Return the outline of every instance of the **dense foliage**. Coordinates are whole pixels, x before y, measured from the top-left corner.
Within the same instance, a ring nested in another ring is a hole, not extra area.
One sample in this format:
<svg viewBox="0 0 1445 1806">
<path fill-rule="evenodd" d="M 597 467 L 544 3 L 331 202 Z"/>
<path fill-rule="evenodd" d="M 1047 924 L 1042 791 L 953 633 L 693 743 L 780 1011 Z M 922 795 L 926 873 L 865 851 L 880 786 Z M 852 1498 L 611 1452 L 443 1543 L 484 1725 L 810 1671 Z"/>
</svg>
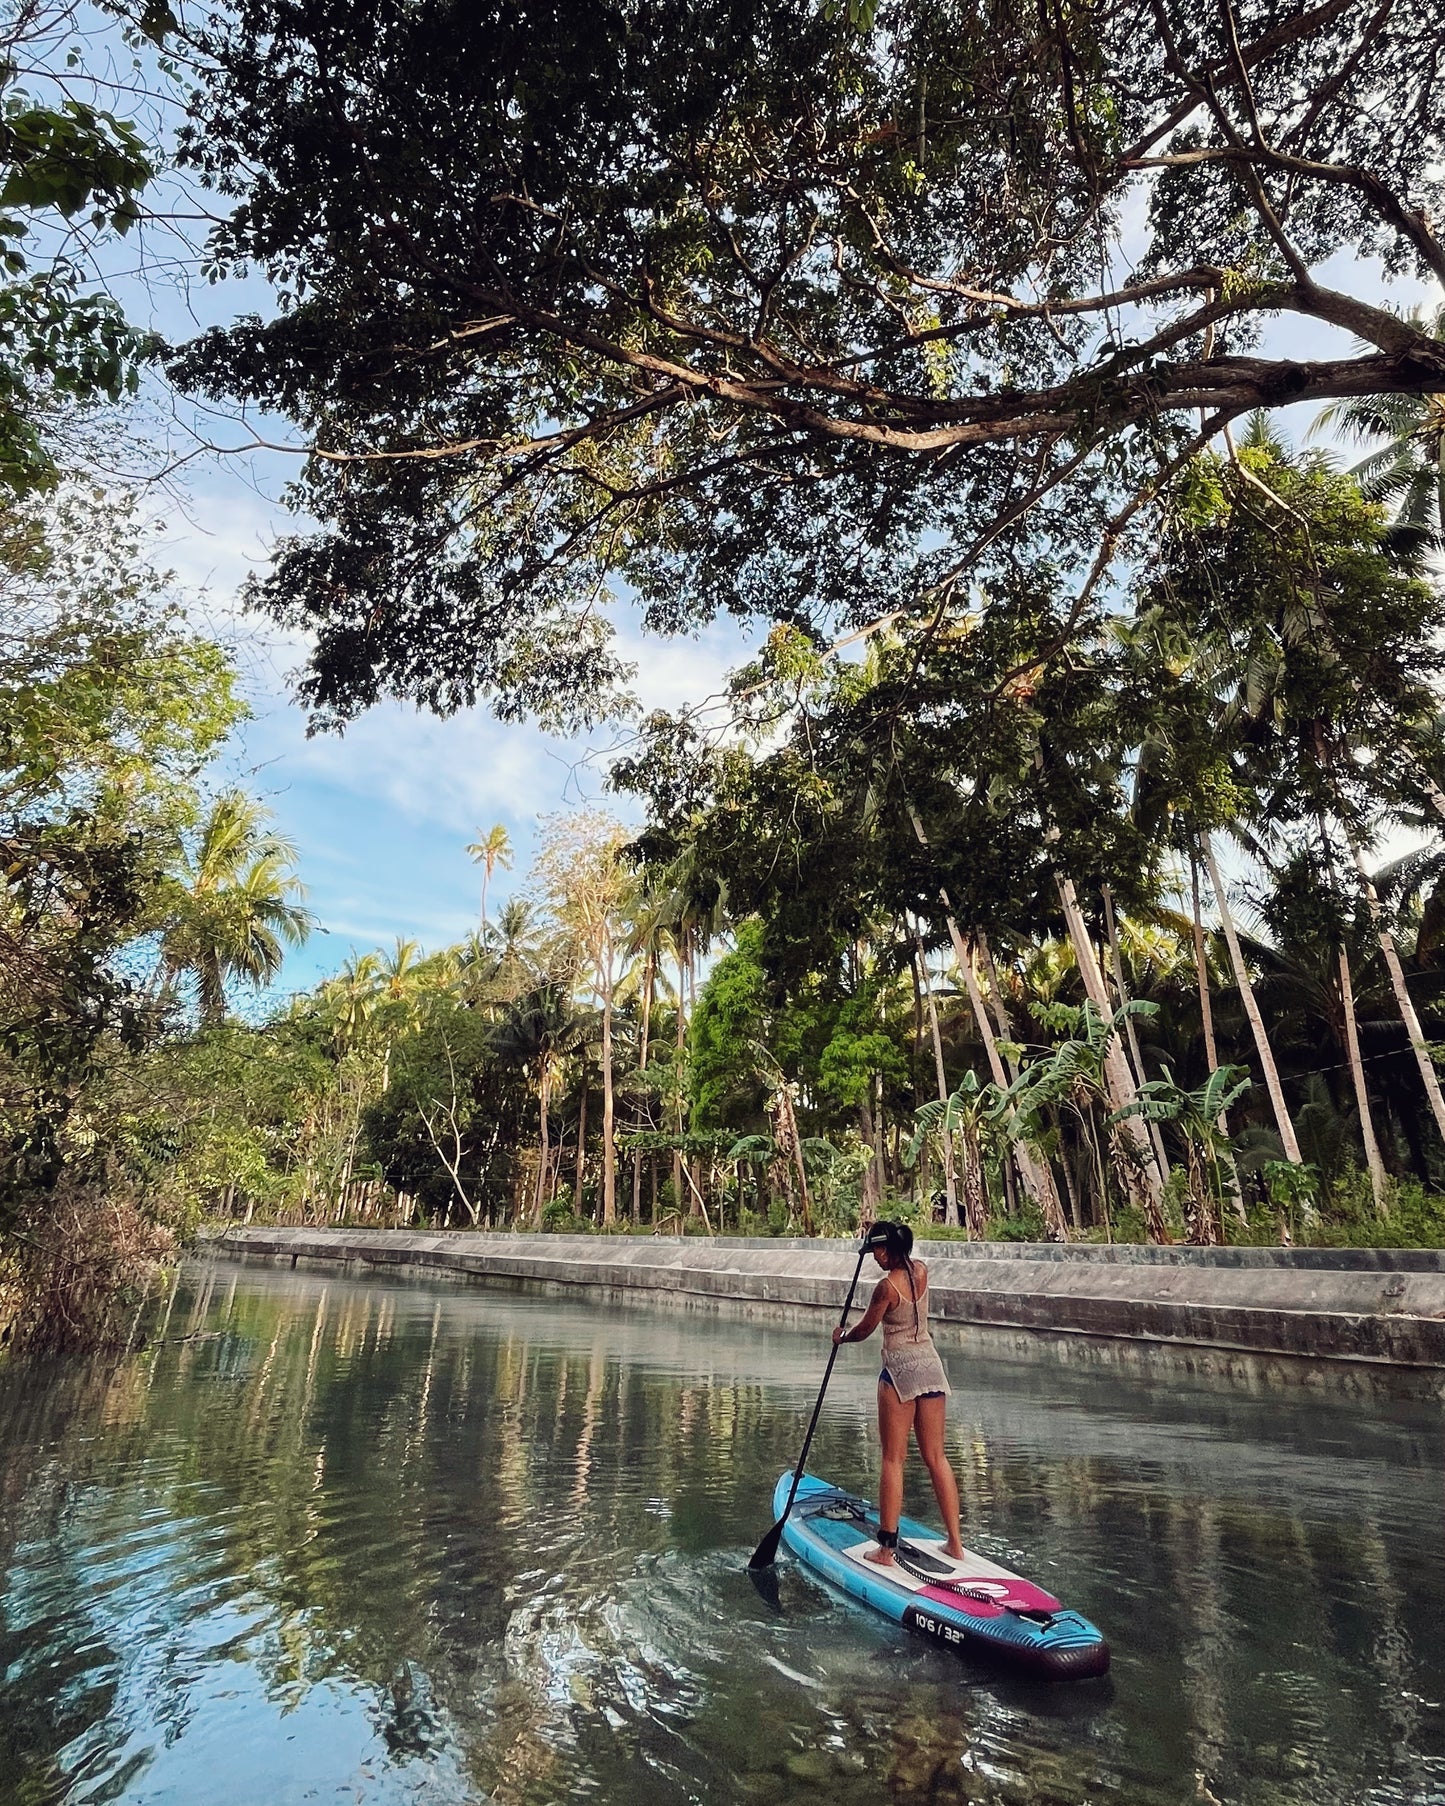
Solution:
<svg viewBox="0 0 1445 1806">
<path fill-rule="evenodd" d="M 285 848 L 266 836 L 259 806 L 230 792 L 208 794 L 205 771 L 243 711 L 231 666 L 219 646 L 192 631 L 166 577 L 146 557 L 146 531 L 131 501 L 73 485 L 0 516 L 4 561 L 0 571 L 0 864 L 7 884 L 0 907 L 0 1330 L 19 1296 L 41 1301 L 44 1330 L 62 1340 L 125 1292 L 193 1216 L 193 1200 L 168 1185 L 177 1119 L 143 1074 L 150 1049 L 167 1039 L 192 1012 L 219 1019 L 228 979 L 266 980 L 280 964 L 275 922 L 293 937 L 305 931 Z M 208 1107 L 204 1087 L 191 1107 Z"/>
<path fill-rule="evenodd" d="M 1001 608 L 1016 559 L 1051 558 L 1085 597 L 1150 523 L 1150 504 L 1191 452 L 1249 411 L 1303 401 L 1412 398 L 1445 385 L 1445 354 L 1425 324 L 1380 305 L 1369 268 L 1441 280 L 1443 22 L 1427 0 L 1235 0 L 1203 9 L 1180 0 L 1112 0 L 1082 9 L 891 0 L 841 7 L 805 0 L 625 0 L 599 7 L 366 0 L 237 0 L 200 33 L 205 66 L 185 154 L 233 206 L 208 247 L 213 273 L 265 271 L 277 310 L 206 334 L 175 361 L 183 383 L 288 416 L 312 451 L 296 499 L 321 527 L 290 539 L 256 593 L 264 607 L 317 636 L 304 694 L 322 719 L 348 718 L 387 692 L 448 710 L 483 698 L 505 713 L 585 714 L 619 677 L 600 598 L 621 578 L 664 628 L 728 611 L 838 633 L 895 610 L 915 621 L 965 606 L 979 577 Z M 1318 359 L 1285 349 L 1306 325 L 1339 334 Z"/>
<path fill-rule="evenodd" d="M 85 18 L 66 0 L 7 6 L 0 18 L 0 490 L 21 494 L 55 485 L 59 477 L 58 443 L 67 439 L 73 456 L 87 435 L 65 432 L 66 422 L 100 402 L 115 402 L 136 390 L 139 367 L 158 349 L 153 339 L 131 326 L 96 274 L 95 254 L 136 225 L 141 196 L 156 174 L 153 153 L 132 124 L 111 113 L 95 96 L 112 97 L 115 84 L 90 80 L 84 67 Z M 143 30 L 153 30 L 157 14 L 151 8 L 142 13 Z"/>
<path fill-rule="evenodd" d="M 304 700 L 330 726 L 388 694 L 569 724 L 615 705 L 624 682 L 608 606 L 627 593 L 657 631 L 731 612 L 767 629 L 720 706 L 645 720 L 611 778 L 646 814 L 636 830 L 596 813 L 546 822 L 531 873 L 498 911 L 491 894 L 513 851 L 500 826 L 478 836 L 479 925 L 463 944 L 429 954 L 405 937 L 249 1025 L 233 1005 L 273 983 L 308 927 L 293 847 L 214 764 L 240 709 L 231 670 L 148 563 L 135 504 L 60 475 L 57 420 L 86 436 L 150 350 L 57 246 L 104 244 L 131 227 L 157 160 L 132 127 L 67 91 L 59 54 L 41 89 L 20 90 L 21 48 L 69 41 L 71 10 L 17 14 L 0 74 L 0 601 L 0 1322 L 62 1338 L 120 1318 L 151 1265 L 199 1217 L 841 1231 L 886 1208 L 977 1236 L 1442 1239 L 1442 714 L 1445 314 L 1385 308 L 1372 272 L 1442 281 L 1442 20 L 1421 0 L 1102 4 L 1074 10 L 781 0 L 621 0 L 600 8 L 367 0 L 236 0 L 199 22 L 137 7 L 131 31 L 178 36 L 192 88 L 181 158 L 225 203 L 203 256 L 210 277 L 262 272 L 276 306 L 173 349 L 171 375 L 195 393 L 284 415 L 308 450 L 294 499 L 316 525 L 285 540 L 251 600 L 312 637 Z M 1269 413 L 1305 399 L 1367 449 L 1353 473 L 1279 440 Z M 1337 331 L 1330 355 L 1298 357 L 1277 322 Z"/>
</svg>

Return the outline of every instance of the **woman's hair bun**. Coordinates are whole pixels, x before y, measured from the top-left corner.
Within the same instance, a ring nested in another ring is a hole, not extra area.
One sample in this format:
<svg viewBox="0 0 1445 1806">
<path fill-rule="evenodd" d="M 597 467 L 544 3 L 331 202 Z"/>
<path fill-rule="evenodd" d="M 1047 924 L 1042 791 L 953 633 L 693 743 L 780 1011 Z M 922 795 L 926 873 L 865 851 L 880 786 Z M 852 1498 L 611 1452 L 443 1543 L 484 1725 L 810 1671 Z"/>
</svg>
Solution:
<svg viewBox="0 0 1445 1806">
<path fill-rule="evenodd" d="M 906 1259 L 910 1257 L 914 1241 L 913 1232 L 907 1224 L 881 1218 L 871 1226 L 868 1232 L 866 1246 L 870 1248 L 882 1247 L 891 1259 Z"/>
</svg>

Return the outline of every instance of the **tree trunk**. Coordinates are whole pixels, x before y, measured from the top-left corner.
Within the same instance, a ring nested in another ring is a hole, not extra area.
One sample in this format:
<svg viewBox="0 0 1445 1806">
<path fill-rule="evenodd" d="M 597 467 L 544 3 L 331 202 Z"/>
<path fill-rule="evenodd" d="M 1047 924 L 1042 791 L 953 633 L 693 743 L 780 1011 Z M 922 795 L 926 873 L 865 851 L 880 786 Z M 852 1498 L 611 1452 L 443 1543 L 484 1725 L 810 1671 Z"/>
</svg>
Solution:
<svg viewBox="0 0 1445 1806">
<path fill-rule="evenodd" d="M 1067 1227 L 1050 1166 L 1033 1149 L 1020 1142 L 1011 1146 L 1012 1161 L 1026 1190 L 1041 1212 L 1048 1240 L 1059 1242 L 1067 1241 Z M 946 888 L 940 886 L 939 895 L 945 910 L 945 922 L 960 970 L 964 977 L 976 1023 L 987 1054 L 993 1079 L 1000 1089 L 1006 1089 L 1009 1083 L 978 985 L 972 962 L 958 926 Z M 920 817 L 910 804 L 908 813 L 918 841 L 926 850 L 929 845 Z M 1006 1187 L 1012 1182 L 1006 1177 Z"/>
<path fill-rule="evenodd" d="M 583 1213 L 583 1191 L 584 1187 L 588 1089 L 584 1070 L 580 1099 L 574 1185 L 574 1215 L 580 1219 Z"/>
<path fill-rule="evenodd" d="M 877 1219 L 880 1212 L 882 1192 L 880 1165 L 876 1145 L 875 1124 L 870 1101 L 865 1097 L 856 1104 L 860 1141 L 864 1149 L 872 1154 L 862 1174 L 860 1203 L 862 1220 L 869 1223 Z"/>
<path fill-rule="evenodd" d="M 1192 935 L 1208 1073 L 1211 1077 L 1219 1066 L 1212 1007 L 1212 999 L 1201 910 L 1198 862 L 1192 851 L 1189 859 L 1191 883 L 1192 917 Z M 1232 1149 L 1227 1147 L 1221 1154 L 1230 1176 L 1235 1217 L 1240 1226 L 1247 1229 L 1248 1219 L 1243 1200 L 1243 1191 Z M 1227 1112 L 1221 1110 L 1216 1120 L 1220 1133 L 1228 1140 L 1230 1133 Z"/>
<path fill-rule="evenodd" d="M 1122 953 L 1110 887 L 1106 884 L 1101 887 L 1116 991 L 1121 1005 L 1126 1008 L 1132 1001 L 1125 976 Z M 1132 1014 L 1125 1014 L 1125 1029 L 1137 1082 L 1141 1085 L 1148 1080 Z M 1162 1176 L 1167 1184 L 1170 1169 L 1159 1124 L 1151 1120 L 1146 1124 Z"/>
<path fill-rule="evenodd" d="M 1198 863 L 1191 853 L 1190 865 L 1192 904 L 1192 932 L 1202 1024 L 1208 1071 L 1211 1076 L 1219 1065 L 1213 1019 L 1212 1001 L 1201 912 Z M 1218 1122 L 1223 1133 L 1229 1133 L 1225 1113 L 1221 1112 Z"/>
<path fill-rule="evenodd" d="M 883 1110 L 883 1092 L 881 1072 L 874 1072 L 871 1081 L 873 1096 L 873 1142 L 876 1162 L 879 1170 L 881 1191 L 888 1193 L 895 1182 L 895 1175 L 890 1173 Z"/>
<path fill-rule="evenodd" d="M 1067 1241 L 1067 1227 L 1050 1166 L 1030 1146 L 1016 1141 L 1011 1150 L 1023 1187 L 1043 1215 L 1046 1236 L 1051 1242 Z M 951 914 L 945 920 L 989 1062 L 994 1082 L 1003 1090 L 1008 1084 L 1001 1055 L 991 1027 L 970 952 L 964 942 L 955 920 Z"/>
<path fill-rule="evenodd" d="M 673 1179 L 676 1209 L 680 1212 L 684 1209 L 683 1160 L 680 1146 L 684 1122 L 682 1089 L 686 1038 L 685 998 L 686 958 L 680 941 L 677 956 L 678 973 L 675 1082 L 676 1086 L 676 1133 L 679 1139 L 679 1146 L 673 1150 Z"/>
<path fill-rule="evenodd" d="M 1059 1132 L 1059 1156 L 1068 1198 L 1071 1221 L 1076 1232 L 1081 1234 L 1084 1226 L 1061 1126 Z"/>
<path fill-rule="evenodd" d="M 605 943 L 605 975 L 603 979 L 602 1046 L 603 1106 L 603 1182 L 602 1223 L 610 1227 L 616 1224 L 616 1186 L 615 1109 L 613 1074 L 613 984 L 611 935 L 609 930 Z"/>
<path fill-rule="evenodd" d="M 1200 832 L 1199 845 L 1215 896 L 1221 925 L 1244 1010 L 1249 1021 L 1286 1159 L 1295 1166 L 1304 1164 L 1293 1125 L 1286 1106 L 1276 1063 L 1243 957 L 1209 834 Z"/>
<path fill-rule="evenodd" d="M 800 1191 L 804 1234 L 811 1236 L 814 1232 L 806 1173 L 791 1094 L 787 1081 L 780 1074 L 777 1089 L 773 1095 L 773 1108 L 775 1113 L 774 1139 L 783 1160 L 790 1164 L 796 1175 Z"/>
<path fill-rule="evenodd" d="M 1360 1120 L 1361 1132 L 1376 1212 L 1382 1217 L 1389 1217 L 1388 1183 L 1375 1132 L 1370 1101 L 1360 1054 L 1357 1020 L 1347 950 L 1342 946 L 1337 951 L 1339 978 L 1347 1054 Z"/>
<path fill-rule="evenodd" d="M 544 1064 L 539 1079 L 539 1161 L 533 1212 L 533 1227 L 539 1229 L 541 1225 L 545 1191 L 547 1184 L 550 1160 L 549 1117 L 549 1103 L 551 1084 L 550 1064 Z"/>
<path fill-rule="evenodd" d="M 1359 1115 L 1361 1134 L 1376 1212 L 1383 1217 L 1389 1216 L 1388 1183 L 1376 1136 L 1371 1105 L 1360 1053 L 1357 1017 L 1347 948 L 1343 943 L 1336 949 L 1345 1046 Z M 1317 819 L 1324 868 L 1332 890 L 1336 883 L 1333 849 L 1327 822 L 1321 812 Z M 1318 736 L 1317 755 L 1322 770 L 1328 770 L 1322 730 Z"/>
<path fill-rule="evenodd" d="M 964 1221 L 970 1240 L 984 1240 L 987 1228 L 987 1206 L 984 1193 L 981 1151 L 976 1131 L 969 1129 L 962 1138 L 962 1192 Z"/>
<path fill-rule="evenodd" d="M 1438 1075 L 1412 999 L 1409 994 L 1401 962 L 1359 847 L 1350 836 L 1349 845 L 1359 878 L 1360 886 L 1375 927 L 1396 1000 L 1439 1131 L 1445 1139 L 1445 1100 L 1442 1096 Z"/>
<path fill-rule="evenodd" d="M 687 1162 L 689 1181 L 696 1204 L 695 1214 L 700 1214 L 707 1223 L 707 1213 L 702 1191 L 700 1158 L 694 1154 Z M 697 990 L 696 979 L 697 946 L 690 940 L 687 947 L 686 976 L 688 1000 L 688 1021 L 695 1011 Z M 687 1117 L 690 1124 L 690 1109 Z M 712 1232 L 709 1224 L 708 1233 Z"/>
<path fill-rule="evenodd" d="M 1162 1179 L 1148 1131 L 1138 1115 L 1123 1116 L 1117 1126 L 1128 1154 L 1115 1162 L 1127 1190 L 1141 1202 L 1150 1239 L 1165 1243 L 1169 1238 L 1162 1212 Z M 1056 869 L 1055 880 L 1066 925 L 1086 994 L 1105 1022 L 1114 1015 L 1093 944 L 1089 937 L 1072 879 Z M 1135 1102 L 1138 1094 L 1117 1033 L 1110 1036 L 1105 1053 L 1104 1075 L 1113 1111 L 1121 1111 Z"/>
<path fill-rule="evenodd" d="M 982 931 L 976 931 L 973 938 L 984 964 L 984 970 L 989 982 L 988 1003 L 1002 1041 L 1012 1043 L 1015 1039 L 1011 1022 L 1004 999 L 998 972 L 987 937 Z M 1004 1058 L 1011 1083 L 1018 1075 L 1017 1063 L 1010 1054 Z"/>
<path fill-rule="evenodd" d="M 915 931 L 914 972 L 922 992 L 928 1017 L 933 1048 L 938 1100 L 946 1106 L 948 1093 L 938 1014 L 921 938 Z M 956 1185 L 952 1135 L 945 1126 L 941 1148 L 946 1200 L 945 1222 L 956 1227 L 959 1222 L 958 1195 Z"/>
<path fill-rule="evenodd" d="M 655 957 L 650 945 L 644 959 L 644 974 L 639 1042 L 639 1074 L 646 1074 L 648 1059 L 652 998 L 655 976 Z M 642 1179 L 644 1156 L 640 1149 L 635 1152 L 632 1177 L 631 1219 L 634 1225 L 640 1224 Z M 639 1091 L 635 1117 L 635 1132 L 641 1134 L 647 1095 L 644 1089 Z"/>
</svg>

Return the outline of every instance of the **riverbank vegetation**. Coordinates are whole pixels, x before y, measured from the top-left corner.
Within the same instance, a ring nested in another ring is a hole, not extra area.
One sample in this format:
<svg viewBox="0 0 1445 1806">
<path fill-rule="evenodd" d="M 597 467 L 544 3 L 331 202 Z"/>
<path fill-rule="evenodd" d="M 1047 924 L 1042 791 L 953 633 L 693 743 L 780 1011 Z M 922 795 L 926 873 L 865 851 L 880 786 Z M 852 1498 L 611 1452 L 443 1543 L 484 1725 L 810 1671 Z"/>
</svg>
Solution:
<svg viewBox="0 0 1445 1806">
<path fill-rule="evenodd" d="M 180 1061 L 189 1036 L 223 1022 L 227 984 L 268 982 L 309 927 L 290 847 L 270 832 L 263 807 L 211 775 L 214 759 L 245 711 L 226 652 L 188 622 L 183 599 L 147 555 L 148 532 L 131 499 L 73 481 L 4 511 L 0 596 L 0 851 L 7 886 L 0 921 L 0 1331 L 21 1312 L 35 1332 L 58 1341 L 82 1339 L 139 1303 L 158 1263 L 195 1224 L 205 1193 L 177 1182 L 174 1128 L 148 1088 L 154 1060 Z M 200 1089 L 192 1107 L 214 1107 Z"/>
<path fill-rule="evenodd" d="M 0 357 L 1 575 L 13 598 L 0 647 L 1 1320 L 21 1308 L 59 1340 L 112 1303 L 200 1216 L 686 1230 L 837 1229 L 888 1208 L 971 1235 L 1442 1241 L 1445 1111 L 1435 1051 L 1445 1031 L 1442 509 L 1444 22 L 1411 0 L 1360 8 L 1238 0 L 1206 18 L 1180 0 L 1056 15 L 803 0 L 528 15 L 486 7 L 459 39 L 451 12 L 378 0 L 297 0 L 280 34 L 265 6 L 223 6 L 183 30 L 165 6 L 137 10 L 127 42 L 184 100 L 171 172 L 203 192 L 196 272 L 265 275 L 273 306 L 165 348 L 84 292 L 71 241 L 103 247 L 144 217 L 160 151 L 63 85 L 88 54 L 65 9 L 27 11 L 9 51 L 49 35 L 59 104 L 7 90 Z M 299 695 L 323 730 L 388 697 L 576 727 L 610 715 L 631 725 L 609 777 L 620 811 L 554 819 L 503 904 L 507 836 L 478 830 L 479 920 L 458 946 L 361 952 L 316 991 L 237 1019 L 308 927 L 292 849 L 214 763 L 241 710 L 230 666 L 146 560 L 135 505 L 98 484 L 86 455 L 147 361 L 203 406 L 281 416 L 299 447 L 298 522 L 247 599 L 308 643 Z M 756 628 L 756 656 L 696 709 L 639 719 L 609 613 L 626 602 L 654 634 L 734 616 Z M 1277 411 L 1302 402 L 1366 455 L 1355 471 L 1288 438 Z M 1425 306 L 1388 306 L 1378 271 L 1411 281 Z M 1328 354 L 1301 359 L 1278 322 L 1327 337 Z"/>
<path fill-rule="evenodd" d="M 704 734 L 695 719 L 651 718 L 612 779 L 649 807 L 641 832 L 598 814 L 549 823 L 530 880 L 466 942 L 426 957 L 411 943 L 362 958 L 266 1026 L 197 1042 L 194 1055 L 225 1062 L 233 1110 L 208 1118 L 202 1141 L 242 1147 L 259 1181 L 227 1195 L 229 1210 L 306 1220 L 425 1221 L 496 1226 L 840 1231 L 887 1209 L 978 1236 L 1441 1242 L 1445 1131 L 1435 1062 L 1445 984 L 1435 714 L 1443 595 L 1412 537 L 1323 456 L 1291 452 L 1258 421 L 1229 454 L 1195 463 L 1175 487 L 1170 535 L 1137 568 L 1126 606 L 1071 636 L 1067 656 L 1016 677 L 1060 608 L 1038 570 L 1000 623 L 981 609 L 924 642 L 880 631 L 860 656 L 836 657 L 783 629 L 733 682 L 728 734 Z M 1387 830 L 1409 837 L 1395 858 L 1377 851 Z"/>
</svg>

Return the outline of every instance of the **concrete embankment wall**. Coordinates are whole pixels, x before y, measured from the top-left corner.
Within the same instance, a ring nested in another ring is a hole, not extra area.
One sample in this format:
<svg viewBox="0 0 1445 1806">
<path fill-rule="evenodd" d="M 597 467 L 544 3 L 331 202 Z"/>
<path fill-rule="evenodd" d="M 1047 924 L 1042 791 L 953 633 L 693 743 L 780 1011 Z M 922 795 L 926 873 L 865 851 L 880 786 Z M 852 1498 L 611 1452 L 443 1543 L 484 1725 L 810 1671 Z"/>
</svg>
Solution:
<svg viewBox="0 0 1445 1806">
<path fill-rule="evenodd" d="M 1102 1361 L 1166 1357 L 1166 1364 L 1259 1376 L 1262 1361 L 1288 1383 L 1325 1375 L 1391 1391 L 1445 1395 L 1445 1251 L 1222 1249 L 975 1244 L 920 1241 L 917 1252 L 931 1263 L 933 1325 L 941 1338 L 981 1339 L 991 1347 L 1065 1339 Z M 647 1302 L 786 1316 L 838 1311 L 856 1260 L 856 1246 L 831 1241 L 582 1236 L 251 1227 L 214 1236 L 208 1245 L 219 1252 L 292 1265 L 317 1262 L 434 1273 L 605 1297 L 622 1306 Z M 875 1271 L 868 1261 L 860 1300 Z"/>
</svg>

